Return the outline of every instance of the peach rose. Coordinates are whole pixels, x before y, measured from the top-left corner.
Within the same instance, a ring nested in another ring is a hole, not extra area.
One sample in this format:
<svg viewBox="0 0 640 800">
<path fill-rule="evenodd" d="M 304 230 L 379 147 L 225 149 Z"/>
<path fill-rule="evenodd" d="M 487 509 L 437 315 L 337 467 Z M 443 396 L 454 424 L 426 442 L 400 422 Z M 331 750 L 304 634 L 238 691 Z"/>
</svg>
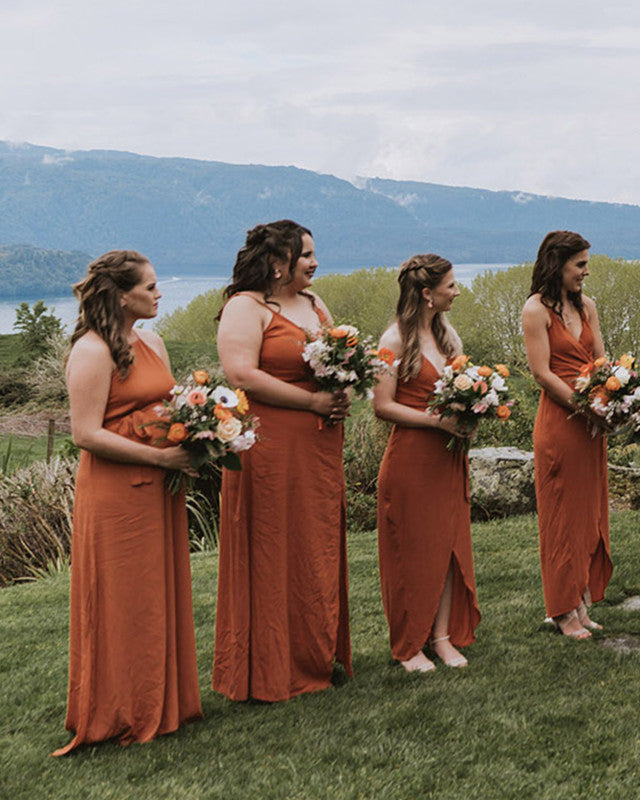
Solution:
<svg viewBox="0 0 640 800">
<path fill-rule="evenodd" d="M 214 415 L 220 420 L 224 421 L 233 418 L 233 412 L 228 408 L 222 405 L 222 403 L 217 403 L 214 409 Z"/>
<path fill-rule="evenodd" d="M 473 385 L 474 391 L 480 391 L 480 394 L 483 395 L 488 391 L 488 384 L 484 381 L 476 381 Z"/>
<path fill-rule="evenodd" d="M 504 405 L 499 405 L 496 410 L 496 416 L 503 421 L 509 418 L 511 414 L 511 411 L 508 406 Z"/>
<path fill-rule="evenodd" d="M 218 439 L 224 443 L 230 442 L 240 434 L 242 430 L 242 423 L 236 418 L 232 417 L 227 419 L 223 419 L 218 425 L 216 434 Z"/>
<path fill-rule="evenodd" d="M 617 363 L 619 365 L 629 370 L 633 368 L 633 366 L 635 359 L 631 354 L 625 353 L 620 358 Z"/>
<path fill-rule="evenodd" d="M 492 371 L 491 367 L 485 366 L 484 365 L 477 368 L 477 374 L 483 377 L 488 377 L 491 375 Z"/>
<path fill-rule="evenodd" d="M 495 365 L 495 369 L 501 377 L 506 378 L 510 377 L 510 372 L 506 365 L 500 363 Z"/>
<path fill-rule="evenodd" d="M 455 371 L 462 369 L 469 360 L 469 357 L 463 354 L 457 356 L 452 360 L 450 364 L 451 368 Z"/>
<path fill-rule="evenodd" d="M 206 404 L 206 397 L 204 393 L 199 390 L 195 389 L 188 393 L 186 400 L 188 404 L 192 406 L 200 406 Z"/>
<path fill-rule="evenodd" d="M 471 378 L 467 375 L 463 373 L 456 376 L 453 382 L 454 387 L 459 390 L 463 391 L 467 390 L 471 388 L 473 384 Z"/>
<path fill-rule="evenodd" d="M 195 370 L 193 373 L 193 377 L 195 381 L 198 385 L 207 385 L 210 381 L 210 376 L 206 370 Z"/>
<path fill-rule="evenodd" d="M 612 375 L 607 380 L 605 383 L 605 387 L 608 391 L 612 392 L 616 391 L 621 388 L 621 383 L 619 379 Z"/>
<path fill-rule="evenodd" d="M 188 432 L 186 427 L 183 423 L 177 422 L 171 425 L 167 434 L 167 440 L 174 443 L 180 443 L 188 438 Z"/>
</svg>

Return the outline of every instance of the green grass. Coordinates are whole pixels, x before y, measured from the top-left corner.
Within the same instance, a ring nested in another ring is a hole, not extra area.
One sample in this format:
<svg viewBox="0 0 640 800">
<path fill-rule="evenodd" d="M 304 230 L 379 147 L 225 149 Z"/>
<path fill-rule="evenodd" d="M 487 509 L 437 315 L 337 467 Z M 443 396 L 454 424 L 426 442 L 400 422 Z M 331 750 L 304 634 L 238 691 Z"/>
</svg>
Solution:
<svg viewBox="0 0 640 800">
<path fill-rule="evenodd" d="M 20 334 L 0 334 L 0 367 L 4 368 L 12 366 L 17 357 L 23 353 Z"/>
<path fill-rule="evenodd" d="M 9 474 L 20 468 L 28 466 L 32 463 L 46 458 L 47 446 L 47 435 L 31 436 L 18 436 L 10 434 L 0 434 L 0 475 Z M 66 445 L 70 435 L 56 432 L 54 442 L 54 454 L 59 453 Z"/>
<path fill-rule="evenodd" d="M 86 748 L 66 759 L 51 759 L 48 753 L 68 740 L 63 728 L 65 705 L 68 572 L 31 585 L 9 587 L 0 593 L 0 797 L 18 798 L 150 798 L 206 798 L 402 800 L 426 798 L 500 800 L 575 800 L 579 798 L 633 798 L 638 796 L 640 654 L 620 654 L 599 646 L 600 635 L 583 644 L 553 634 L 541 624 L 544 614 L 540 588 L 535 516 L 474 525 L 474 541 L 480 606 L 483 614 L 476 644 L 466 651 L 471 664 L 465 671 L 439 667 L 434 675 L 409 676 L 391 663 L 379 593 L 375 533 L 356 534 L 350 538 L 352 632 L 356 677 L 335 689 L 276 705 L 235 704 L 209 691 L 213 639 L 215 558 L 207 554 L 193 556 L 194 599 L 199 661 L 205 719 L 149 744 L 121 748 L 113 742 Z M 613 559 L 617 566 L 605 601 L 593 616 L 605 624 L 608 637 L 622 632 L 640 635 L 640 616 L 615 608 L 626 595 L 640 592 L 640 551 L 637 540 L 640 512 L 623 512 L 612 516 Z"/>
</svg>

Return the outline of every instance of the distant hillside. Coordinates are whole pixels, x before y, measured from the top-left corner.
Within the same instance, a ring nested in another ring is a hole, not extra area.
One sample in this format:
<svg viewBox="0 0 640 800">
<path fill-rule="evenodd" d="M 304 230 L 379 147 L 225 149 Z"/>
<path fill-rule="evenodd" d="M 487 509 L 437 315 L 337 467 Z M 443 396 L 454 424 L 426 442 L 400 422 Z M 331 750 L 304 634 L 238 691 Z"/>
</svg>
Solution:
<svg viewBox="0 0 640 800">
<path fill-rule="evenodd" d="M 60 294 L 70 294 L 70 285 L 82 278 L 91 259 L 89 255 L 76 251 L 70 252 L 55 250 L 48 250 L 28 245 L 0 245 L 0 297 L 9 298 L 37 298 Z"/>
<path fill-rule="evenodd" d="M 135 248 L 148 255 L 162 274 L 229 273 L 246 230 L 258 222 L 284 217 L 295 218 L 313 230 L 322 271 L 348 271 L 363 266 L 396 265 L 414 252 L 437 251 L 457 262 L 516 262 L 532 258 L 543 235 L 550 229 L 566 227 L 580 230 L 592 243 L 594 252 L 605 252 L 614 257 L 640 257 L 640 207 L 549 198 L 516 192 L 495 192 L 422 183 L 364 179 L 357 184 L 293 167 L 271 167 L 152 157 L 109 151 L 67 152 L 50 148 L 0 143 L 0 242 L 28 242 L 41 248 L 84 251 L 95 255 L 115 247 Z"/>
</svg>

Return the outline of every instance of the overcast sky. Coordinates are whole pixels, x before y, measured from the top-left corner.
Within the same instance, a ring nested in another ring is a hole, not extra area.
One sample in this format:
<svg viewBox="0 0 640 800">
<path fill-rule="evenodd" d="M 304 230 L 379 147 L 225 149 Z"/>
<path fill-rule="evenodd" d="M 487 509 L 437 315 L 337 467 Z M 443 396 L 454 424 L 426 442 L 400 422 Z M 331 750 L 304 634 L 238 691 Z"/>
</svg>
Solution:
<svg viewBox="0 0 640 800">
<path fill-rule="evenodd" d="M 0 0 L 0 139 L 72 149 L 115 149 L 160 156 L 181 156 L 229 162 L 293 165 L 350 179 L 360 176 L 392 178 L 640 204 L 640 3 L 615 0 L 355 0 L 305 2 L 288 0 L 108 0 Z"/>
</svg>

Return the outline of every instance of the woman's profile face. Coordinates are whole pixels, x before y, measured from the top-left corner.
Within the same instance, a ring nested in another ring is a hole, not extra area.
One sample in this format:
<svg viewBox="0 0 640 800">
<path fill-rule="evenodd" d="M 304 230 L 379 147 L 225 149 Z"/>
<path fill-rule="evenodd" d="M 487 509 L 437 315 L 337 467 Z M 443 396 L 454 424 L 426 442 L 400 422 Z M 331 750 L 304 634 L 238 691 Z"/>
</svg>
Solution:
<svg viewBox="0 0 640 800">
<path fill-rule="evenodd" d="M 430 298 L 433 304 L 433 308 L 434 312 L 445 312 L 450 310 L 453 302 L 460 292 L 456 282 L 453 269 L 451 269 L 443 275 L 437 286 L 431 289 L 424 289 L 423 294 L 427 300 Z"/>
<path fill-rule="evenodd" d="M 155 270 L 150 263 L 146 262 L 139 267 L 140 280 L 131 290 L 122 293 L 121 298 L 122 307 L 125 314 L 135 319 L 149 319 L 155 317 L 158 311 L 158 301 L 162 295 L 158 289 Z"/>
<path fill-rule="evenodd" d="M 305 233 L 302 237 L 302 248 L 300 256 L 295 265 L 291 265 L 290 271 L 291 283 L 297 292 L 303 290 L 311 286 L 318 263 L 315 256 L 314 242 L 311 236 Z"/>
<path fill-rule="evenodd" d="M 565 263 L 562 269 L 562 285 L 566 292 L 579 293 L 582 288 L 582 284 L 584 280 L 589 274 L 588 264 L 589 260 L 589 251 L 586 249 L 570 257 Z"/>
</svg>

